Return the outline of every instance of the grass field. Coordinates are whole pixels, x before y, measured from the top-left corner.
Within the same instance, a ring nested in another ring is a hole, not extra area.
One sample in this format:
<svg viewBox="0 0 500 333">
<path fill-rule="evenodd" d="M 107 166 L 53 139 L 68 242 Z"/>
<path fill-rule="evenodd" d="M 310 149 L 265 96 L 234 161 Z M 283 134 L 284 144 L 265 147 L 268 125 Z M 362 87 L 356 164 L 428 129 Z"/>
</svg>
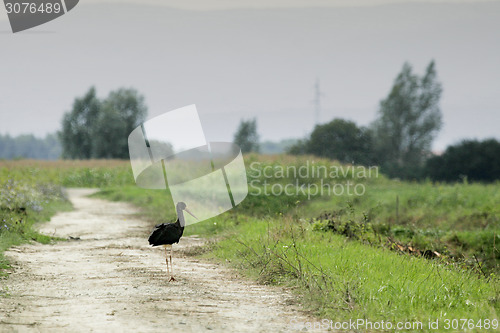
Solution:
<svg viewBox="0 0 500 333">
<path fill-rule="evenodd" d="M 350 168 L 317 158 L 280 156 L 268 157 L 249 155 L 246 160 L 251 193 L 240 206 L 222 215 L 186 228 L 186 234 L 199 234 L 212 240 L 211 250 L 202 255 L 231 264 L 262 283 L 290 286 L 301 296 L 306 307 L 321 317 L 337 320 L 353 318 L 367 318 L 371 320 L 422 321 L 439 318 L 499 319 L 499 280 L 500 184 L 451 184 L 411 183 L 390 180 L 372 170 Z M 50 162 L 17 161 L 0 163 L 0 183 L 5 187 L 11 180 L 32 188 L 47 186 L 101 187 L 102 191 L 96 195 L 112 200 L 129 201 L 143 208 L 144 214 L 153 223 L 169 221 L 175 217 L 168 191 L 142 189 L 135 187 L 127 161 Z M 37 210 L 27 209 L 27 216 L 31 223 L 48 218 L 53 209 L 68 208 L 62 197 L 56 195 L 44 201 L 43 208 L 47 215 L 32 214 Z M 0 228 L 0 249 L 35 237 L 27 236 L 7 241 L 19 233 Z M 358 184 L 358 195 L 345 192 L 327 193 L 336 184 L 341 184 L 346 191 L 350 184 L 352 190 Z M 19 214 L 7 206 L 2 194 L 2 213 Z M 287 184 L 293 184 L 287 193 L 283 192 Z"/>
</svg>

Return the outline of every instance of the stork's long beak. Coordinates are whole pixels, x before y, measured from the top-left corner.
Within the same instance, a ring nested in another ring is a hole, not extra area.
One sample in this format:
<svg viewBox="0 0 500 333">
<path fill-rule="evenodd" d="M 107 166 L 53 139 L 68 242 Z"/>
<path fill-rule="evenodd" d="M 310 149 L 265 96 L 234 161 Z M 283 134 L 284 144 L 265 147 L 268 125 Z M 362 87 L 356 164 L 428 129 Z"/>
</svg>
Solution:
<svg viewBox="0 0 500 333">
<path fill-rule="evenodd" d="M 185 211 L 195 218 L 198 219 L 194 214 L 187 209 L 187 207 L 183 209 L 185 210 Z"/>
</svg>

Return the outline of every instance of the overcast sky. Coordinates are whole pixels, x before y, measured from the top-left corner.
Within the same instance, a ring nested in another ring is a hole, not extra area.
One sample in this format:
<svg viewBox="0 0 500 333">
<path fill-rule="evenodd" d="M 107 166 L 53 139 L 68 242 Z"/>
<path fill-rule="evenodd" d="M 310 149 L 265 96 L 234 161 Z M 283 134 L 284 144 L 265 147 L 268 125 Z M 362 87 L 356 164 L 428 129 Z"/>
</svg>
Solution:
<svg viewBox="0 0 500 333">
<path fill-rule="evenodd" d="M 196 103 L 208 140 L 231 140 L 240 119 L 257 117 L 261 138 L 274 140 L 306 136 L 314 127 L 313 87 L 316 78 L 320 79 L 323 93 L 321 121 L 325 122 L 337 117 L 349 119 L 366 126 L 375 119 L 379 101 L 387 95 L 394 79 L 406 60 L 413 65 L 416 72 L 422 73 L 430 59 L 435 59 L 439 78 L 444 88 L 442 103 L 444 126 L 434 145 L 436 151 L 463 138 L 500 137 L 500 2 L 433 1 L 331 0 L 183 1 L 155 0 L 133 1 L 110 1 L 84 0 L 67 15 L 39 27 L 16 34 L 11 34 L 4 7 L 0 11 L 0 133 L 41 135 L 58 130 L 63 113 L 69 110 L 75 97 L 83 94 L 91 85 L 95 85 L 101 98 L 121 86 L 134 87 L 145 95 L 151 117 L 178 107 Z"/>
<path fill-rule="evenodd" d="M 298 8 L 311 7 L 366 6 L 372 6 L 386 4 L 400 4 L 412 2 L 415 3 L 463 3 L 495 1 L 496 0 L 415 0 L 411 1 L 405 0 L 255 0 L 251 1 L 245 0 L 84 0 L 88 3 L 101 3 L 106 2 L 121 3 L 152 4 L 184 9 L 199 10 L 212 10 L 236 8 Z"/>
</svg>

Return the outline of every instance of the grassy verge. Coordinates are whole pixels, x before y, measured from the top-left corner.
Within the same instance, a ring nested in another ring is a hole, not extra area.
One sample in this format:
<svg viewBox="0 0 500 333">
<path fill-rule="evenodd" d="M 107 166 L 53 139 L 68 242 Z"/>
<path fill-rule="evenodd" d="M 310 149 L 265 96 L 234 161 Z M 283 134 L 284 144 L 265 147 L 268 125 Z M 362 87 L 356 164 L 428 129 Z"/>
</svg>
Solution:
<svg viewBox="0 0 500 333">
<path fill-rule="evenodd" d="M 37 223 L 47 221 L 57 212 L 71 209 L 71 204 L 66 199 L 58 186 L 43 184 L 32 185 L 14 181 L 12 179 L 3 183 L 0 189 L 0 278 L 7 275 L 6 270 L 10 267 L 8 262 L 4 256 L 4 251 L 12 246 L 17 245 L 30 241 L 34 241 L 45 244 L 50 242 L 56 238 L 38 233 L 33 226 Z"/>
<path fill-rule="evenodd" d="M 361 197 L 334 196 L 312 201 L 303 210 L 303 215 L 314 219 L 322 229 L 347 234 L 359 229 L 355 237 L 375 242 L 381 237 L 382 243 L 408 248 L 418 253 L 435 252 L 453 261 L 476 269 L 487 275 L 500 273 L 500 184 L 457 184 L 407 183 L 394 182 L 383 184 L 373 184 L 367 187 L 366 193 Z M 345 230 L 346 226 L 352 230 Z"/>
<path fill-rule="evenodd" d="M 309 224 L 289 217 L 265 221 L 252 219 L 235 227 L 228 237 L 214 245 L 214 256 L 228 261 L 263 283 L 283 285 L 294 288 L 306 306 L 318 316 L 336 321 L 364 318 L 374 321 L 420 321 L 467 318 L 478 320 L 498 318 L 500 307 L 498 295 L 499 289 L 498 281 L 487 280 L 468 270 L 461 270 L 438 261 L 397 254 L 389 250 L 371 247 L 338 235 L 311 231 Z"/>
</svg>

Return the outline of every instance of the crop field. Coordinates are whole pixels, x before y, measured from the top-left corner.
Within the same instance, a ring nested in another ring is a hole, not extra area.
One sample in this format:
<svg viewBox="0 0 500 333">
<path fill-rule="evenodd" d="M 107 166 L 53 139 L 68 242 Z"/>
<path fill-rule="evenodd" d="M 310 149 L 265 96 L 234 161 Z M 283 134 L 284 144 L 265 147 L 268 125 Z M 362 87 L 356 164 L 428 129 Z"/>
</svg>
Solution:
<svg viewBox="0 0 500 333">
<path fill-rule="evenodd" d="M 422 321 L 439 318 L 499 319 L 500 305 L 499 287 L 500 237 L 500 184 L 437 184 L 429 182 L 412 183 L 388 179 L 374 169 L 342 165 L 325 159 L 305 157 L 247 155 L 245 159 L 250 193 L 238 207 L 215 218 L 186 227 L 186 234 L 204 236 L 210 244 L 200 256 L 229 265 L 261 283 L 285 286 L 293 289 L 305 307 L 317 316 L 334 320 L 346 320 L 350 318 L 367 318 L 371 320 Z M 140 207 L 152 225 L 174 219 L 175 213 L 168 191 L 141 189 L 135 186 L 128 162 L 103 160 L 43 162 L 21 160 L 0 162 L 1 216 L 0 232 L 0 270 L 4 272 L 8 264 L 1 255 L 6 248 L 25 241 L 51 242 L 56 240 L 39 234 L 33 228 L 34 223 L 46 220 L 57 211 L 71 209 L 62 187 L 96 187 L 102 190 L 94 196 L 110 200 L 130 202 Z"/>
</svg>

